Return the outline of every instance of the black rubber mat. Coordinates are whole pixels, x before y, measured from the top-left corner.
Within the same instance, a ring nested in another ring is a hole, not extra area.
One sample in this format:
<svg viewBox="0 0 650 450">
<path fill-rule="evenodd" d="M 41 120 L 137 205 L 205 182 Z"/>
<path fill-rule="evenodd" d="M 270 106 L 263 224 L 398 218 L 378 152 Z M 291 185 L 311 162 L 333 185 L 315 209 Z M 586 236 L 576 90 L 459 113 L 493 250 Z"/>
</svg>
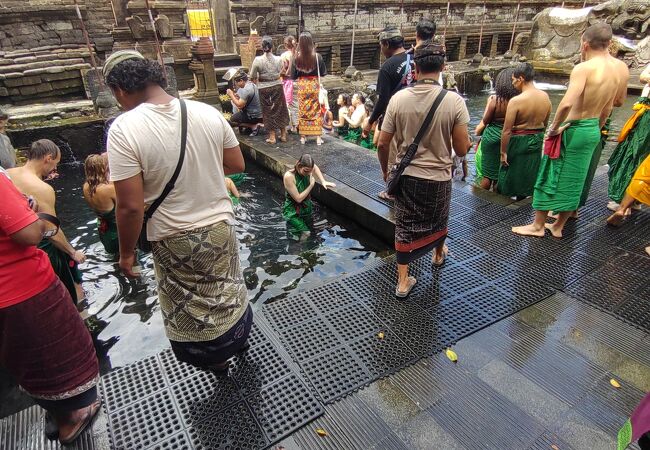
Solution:
<svg viewBox="0 0 650 450">
<path fill-rule="evenodd" d="M 147 449 L 200 449 L 204 448 L 259 449 L 266 448 L 300 428 L 323 413 L 323 407 L 296 371 L 289 357 L 261 325 L 262 319 L 257 316 L 249 340 L 251 348 L 235 357 L 227 375 L 216 375 L 212 372 L 202 371 L 177 361 L 170 349 L 155 356 L 117 370 L 103 377 L 101 386 L 108 414 L 109 431 L 112 447 L 116 449 L 138 448 Z"/>
</svg>

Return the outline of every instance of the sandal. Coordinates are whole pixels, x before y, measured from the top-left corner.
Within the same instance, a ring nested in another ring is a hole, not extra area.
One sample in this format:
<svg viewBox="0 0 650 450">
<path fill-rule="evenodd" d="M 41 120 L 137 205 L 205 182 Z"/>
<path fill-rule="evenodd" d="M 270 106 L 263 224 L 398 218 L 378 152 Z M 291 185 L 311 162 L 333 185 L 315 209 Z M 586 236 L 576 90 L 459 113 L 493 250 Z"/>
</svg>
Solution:
<svg viewBox="0 0 650 450">
<path fill-rule="evenodd" d="M 378 195 L 378 197 L 384 200 L 389 201 L 394 201 L 394 197 L 390 195 L 385 191 L 381 191 Z"/>
<path fill-rule="evenodd" d="M 443 252 L 443 254 L 442 258 L 439 263 L 438 261 L 435 257 L 435 252 L 434 254 L 434 258 L 432 259 L 432 263 L 434 267 L 439 267 L 443 266 L 445 262 L 448 255 L 448 248 L 446 244 L 445 246 L 444 244 L 442 254 Z"/>
<path fill-rule="evenodd" d="M 276 140 L 274 140 L 266 139 L 265 142 L 270 145 L 274 145 L 276 144 Z"/>
<path fill-rule="evenodd" d="M 408 286 L 406 291 L 399 291 L 399 284 L 395 289 L 395 296 L 402 299 L 408 297 L 412 290 L 415 285 L 416 285 L 417 281 L 415 277 L 409 276 L 408 279 Z"/>
<path fill-rule="evenodd" d="M 304 145 L 306 143 L 306 139 L 305 137 L 301 137 L 300 139 L 300 143 Z"/>
<path fill-rule="evenodd" d="M 69 445 L 75 441 L 88 427 L 92 422 L 97 415 L 100 410 L 101 400 L 97 399 L 94 403 L 86 407 L 86 414 L 84 418 L 77 424 L 77 428 L 70 435 L 66 437 L 62 437 L 59 432 L 59 440 L 62 445 Z"/>
</svg>

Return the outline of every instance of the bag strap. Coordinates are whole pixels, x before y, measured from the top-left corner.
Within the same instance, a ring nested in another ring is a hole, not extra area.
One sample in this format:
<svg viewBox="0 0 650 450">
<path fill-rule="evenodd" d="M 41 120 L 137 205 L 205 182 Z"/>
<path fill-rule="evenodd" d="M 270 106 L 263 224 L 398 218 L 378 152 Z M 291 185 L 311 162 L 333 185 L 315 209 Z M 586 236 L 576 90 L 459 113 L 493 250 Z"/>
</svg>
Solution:
<svg viewBox="0 0 650 450">
<path fill-rule="evenodd" d="M 319 89 L 322 84 L 321 83 L 320 66 L 319 55 L 320 54 L 316 53 L 316 60 L 318 79 L 319 87 Z"/>
<path fill-rule="evenodd" d="M 391 97 L 401 89 L 402 85 L 407 84 L 408 78 L 408 76 L 412 73 L 411 60 L 411 54 L 407 53 L 406 65 L 406 69 L 405 72 L 400 80 L 391 93 Z"/>
<path fill-rule="evenodd" d="M 186 149 L 187 135 L 187 113 L 185 101 L 180 98 L 181 118 L 181 145 L 179 159 L 174 172 L 168 183 L 165 186 L 161 194 L 151 205 L 145 212 L 145 222 L 150 219 L 160 205 L 172 190 L 174 187 L 184 161 Z"/>
<path fill-rule="evenodd" d="M 413 142 L 408 148 L 404 156 L 400 162 L 400 168 L 403 169 L 410 163 L 418 148 L 420 141 L 429 127 L 436 111 L 447 93 L 447 91 L 443 88 L 434 101 L 424 121 Z"/>
</svg>

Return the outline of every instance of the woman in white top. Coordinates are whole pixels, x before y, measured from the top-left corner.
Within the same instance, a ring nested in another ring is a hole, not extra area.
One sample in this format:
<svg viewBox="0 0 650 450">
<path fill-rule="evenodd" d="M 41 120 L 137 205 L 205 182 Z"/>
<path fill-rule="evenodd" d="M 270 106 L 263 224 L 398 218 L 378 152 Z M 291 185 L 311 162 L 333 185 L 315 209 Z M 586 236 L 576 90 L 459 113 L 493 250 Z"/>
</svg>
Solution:
<svg viewBox="0 0 650 450">
<path fill-rule="evenodd" d="M 280 129 L 280 139 L 283 143 L 287 141 L 287 128 L 289 125 L 289 117 L 284 92 L 283 85 L 280 75 L 283 70 L 283 64 L 282 59 L 272 53 L 273 45 L 272 38 L 265 35 L 262 39 L 262 48 L 264 54 L 255 58 L 251 67 L 250 76 L 252 80 L 256 83 L 258 87 L 264 125 L 269 134 L 268 138 L 266 142 L 272 145 L 276 143 L 276 132 Z"/>
<path fill-rule="evenodd" d="M 349 142 L 357 143 L 361 136 L 363 122 L 367 117 L 367 113 L 364 106 L 365 98 L 362 93 L 355 93 L 352 98 L 352 106 L 354 110 L 351 114 L 348 112 L 343 114 L 343 120 L 349 125 L 349 130 L 345 140 Z"/>
</svg>

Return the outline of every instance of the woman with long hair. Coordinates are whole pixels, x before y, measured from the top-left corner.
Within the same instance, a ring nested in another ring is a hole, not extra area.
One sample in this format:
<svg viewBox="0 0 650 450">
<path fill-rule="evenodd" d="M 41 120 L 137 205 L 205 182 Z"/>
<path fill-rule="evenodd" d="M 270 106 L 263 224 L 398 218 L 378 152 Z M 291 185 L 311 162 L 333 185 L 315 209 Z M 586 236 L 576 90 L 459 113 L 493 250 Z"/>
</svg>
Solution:
<svg viewBox="0 0 650 450">
<path fill-rule="evenodd" d="M 280 75 L 283 69 L 283 64 L 281 58 L 272 53 L 273 47 L 272 37 L 267 36 L 262 37 L 262 49 L 264 54 L 255 58 L 252 64 L 250 72 L 250 77 L 258 86 L 264 126 L 268 131 L 269 135 L 266 142 L 272 145 L 276 143 L 276 136 L 277 130 L 280 130 L 280 139 L 283 143 L 287 141 L 287 128 L 289 125 L 289 117 L 284 92 L 283 85 Z"/>
<path fill-rule="evenodd" d="M 280 57 L 283 64 L 283 68 L 281 73 L 281 77 L 283 81 L 283 86 L 286 102 L 289 112 L 291 131 L 294 134 L 297 130 L 297 125 L 298 121 L 297 116 L 297 105 L 294 96 L 294 82 L 291 76 L 291 68 L 295 57 L 296 49 L 296 40 L 294 36 L 286 36 L 284 39 L 284 44 L 285 50 Z"/>
<path fill-rule="evenodd" d="M 84 163 L 85 175 L 86 179 L 83 186 L 83 194 L 86 201 L 97 216 L 98 234 L 101 241 L 106 251 L 111 254 L 115 254 L 119 253 L 119 248 L 117 228 L 115 213 L 116 195 L 114 185 L 109 180 L 108 159 L 106 154 L 99 155 L 95 154 L 87 157 Z"/>
<path fill-rule="evenodd" d="M 319 102 L 320 82 L 319 78 L 327 74 L 325 63 L 321 55 L 316 52 L 311 33 L 303 32 L 299 36 L 298 48 L 291 71 L 292 77 L 295 82 L 294 87 L 297 91 L 299 115 L 299 133 L 301 137 L 301 143 L 305 144 L 307 136 L 317 136 L 317 145 L 322 145 L 322 132 L 323 118 L 321 112 L 321 106 Z"/>
<path fill-rule="evenodd" d="M 366 118 L 368 117 L 365 107 L 365 97 L 363 93 L 355 93 L 352 98 L 353 111 L 346 114 L 343 117 L 349 128 L 347 135 L 344 139 L 349 142 L 358 143 L 362 133 L 362 127 Z"/>
<path fill-rule="evenodd" d="M 309 154 L 303 154 L 296 163 L 293 169 L 287 171 L 284 175 L 283 180 L 286 193 L 282 210 L 283 218 L 287 221 L 290 234 L 299 237 L 304 234 L 308 234 L 312 215 L 313 206 L 310 195 L 317 179 L 324 188 L 335 187 L 334 183 L 325 181 L 322 173 Z"/>
<path fill-rule="evenodd" d="M 495 185 L 498 179 L 501 162 L 500 145 L 501 147 L 501 136 L 507 108 L 509 100 L 513 97 L 519 94 L 512 82 L 512 75 L 514 72 L 514 68 L 506 68 L 499 73 L 496 79 L 495 91 L 495 95 L 491 95 L 488 99 L 482 120 L 476 128 L 475 134 L 481 137 L 481 164 L 482 178 L 479 185 L 484 189 L 489 190 Z"/>
<path fill-rule="evenodd" d="M 350 114 L 350 110 L 352 106 L 351 99 L 350 95 L 346 93 L 341 93 L 337 98 L 338 113 L 337 114 L 338 120 L 333 122 L 333 126 L 335 127 L 338 134 L 343 137 L 347 136 L 348 128 L 347 122 L 345 121 L 344 116 Z"/>
</svg>

